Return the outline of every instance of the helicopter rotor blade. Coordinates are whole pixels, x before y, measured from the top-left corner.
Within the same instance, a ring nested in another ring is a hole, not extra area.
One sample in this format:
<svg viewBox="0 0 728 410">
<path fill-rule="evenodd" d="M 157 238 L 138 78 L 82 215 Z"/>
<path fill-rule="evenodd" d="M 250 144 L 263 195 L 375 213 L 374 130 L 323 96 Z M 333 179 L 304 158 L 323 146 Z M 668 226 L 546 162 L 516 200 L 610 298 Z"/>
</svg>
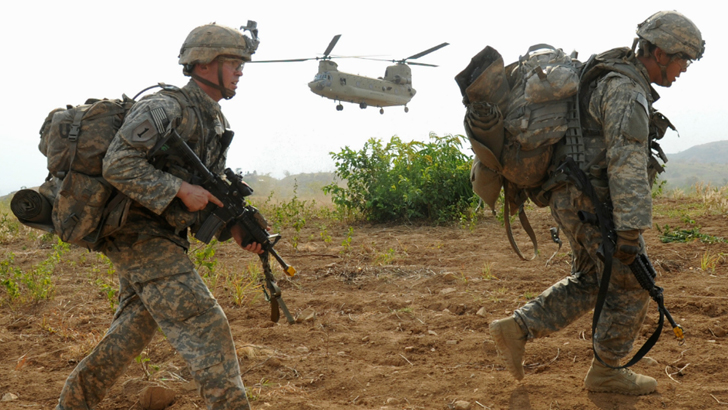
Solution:
<svg viewBox="0 0 728 410">
<path fill-rule="evenodd" d="M 270 60 L 255 60 L 247 62 L 247 64 L 254 63 L 269 63 L 290 62 L 300 62 L 318 59 L 319 58 L 313 57 L 315 58 L 308 58 L 292 59 Z"/>
<path fill-rule="evenodd" d="M 341 58 L 354 58 L 366 60 L 376 61 L 395 62 L 395 63 L 399 61 L 398 60 L 390 59 L 375 58 L 360 56 L 352 56 L 350 57 L 338 57 Z"/>
<path fill-rule="evenodd" d="M 341 36 L 341 34 L 337 34 L 339 35 L 335 35 L 329 44 L 324 53 L 324 58 L 328 57 L 331 52 Z"/>
<path fill-rule="evenodd" d="M 411 56 L 404 59 L 405 61 L 411 59 L 416 59 L 433 52 L 448 45 L 449 45 L 449 43 L 445 42 L 441 44 Z"/>
<path fill-rule="evenodd" d="M 438 67 L 438 65 L 429 64 L 425 63 L 411 62 L 406 62 L 406 64 L 411 65 L 425 66 L 430 67 Z"/>
</svg>

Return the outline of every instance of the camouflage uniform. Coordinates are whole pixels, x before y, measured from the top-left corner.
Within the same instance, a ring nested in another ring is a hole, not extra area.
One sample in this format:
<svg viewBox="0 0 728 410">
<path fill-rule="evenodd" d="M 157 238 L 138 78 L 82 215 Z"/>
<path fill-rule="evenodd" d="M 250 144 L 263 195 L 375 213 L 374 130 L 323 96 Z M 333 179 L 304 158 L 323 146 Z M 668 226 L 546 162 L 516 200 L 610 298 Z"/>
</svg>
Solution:
<svg viewBox="0 0 728 410">
<path fill-rule="evenodd" d="M 611 197 L 616 230 L 649 229 L 651 225 L 651 182 L 648 167 L 650 163 L 649 124 L 653 101 L 659 97 L 650 85 L 649 75 L 644 65 L 632 56 L 628 61 L 634 75 L 628 76 L 616 71 L 609 72 L 598 79 L 587 104 L 589 121 L 600 129 L 599 134 L 584 137 L 588 163 L 606 148 L 606 158 L 596 163 L 592 182 L 601 198 Z M 559 281 L 513 314 L 529 339 L 546 336 L 565 327 L 594 308 L 604 265 L 595 253 L 602 240 L 599 228 L 581 222 L 577 216 L 579 210 L 594 211 L 591 201 L 572 185 L 566 185 L 552 191 L 549 204 L 553 216 L 568 239 L 573 253 L 572 276 Z M 614 259 L 609 290 L 595 334 L 597 352 L 603 359 L 616 362 L 629 353 L 646 314 L 649 296 L 640 286 L 627 266 Z M 618 49 L 602 54 L 603 58 L 629 55 L 629 49 Z"/>
<path fill-rule="evenodd" d="M 157 169 L 148 162 L 147 155 L 160 137 L 153 127 L 149 128 L 150 110 L 161 107 L 176 128 L 188 130 L 182 137 L 194 141 L 194 151 L 213 172 L 218 173 L 224 168 L 226 144 L 220 138 L 227 124 L 218 104 L 200 89 L 193 79 L 182 89 L 189 98 L 188 105 L 197 109 L 201 116 L 185 114 L 178 98 L 168 92 L 160 92 L 143 99 L 133 107 L 109 148 L 104 161 L 104 178 L 135 201 L 125 226 L 102 251 L 113 263 L 119 275 L 120 286 L 119 305 L 107 334 L 88 356 L 81 361 L 66 381 L 57 410 L 94 408 L 103 398 L 108 390 L 151 340 L 158 326 L 186 362 L 209 409 L 249 409 L 230 328 L 226 316 L 196 271 L 186 252 L 189 245 L 186 237 L 188 226 L 194 232 L 201 218 L 198 214 L 187 212 L 180 200 L 175 197 L 183 181 L 178 177 Z"/>
</svg>

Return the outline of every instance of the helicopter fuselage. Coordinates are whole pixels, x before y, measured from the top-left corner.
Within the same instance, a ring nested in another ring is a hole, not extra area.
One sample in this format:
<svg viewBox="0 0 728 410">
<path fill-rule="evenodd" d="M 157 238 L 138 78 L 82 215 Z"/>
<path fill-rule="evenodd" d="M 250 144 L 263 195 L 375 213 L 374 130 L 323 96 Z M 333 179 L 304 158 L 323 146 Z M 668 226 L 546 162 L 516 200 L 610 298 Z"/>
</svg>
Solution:
<svg viewBox="0 0 728 410">
<path fill-rule="evenodd" d="M 319 70 L 314 79 L 308 85 L 313 93 L 334 100 L 360 104 L 361 107 L 370 106 L 381 107 L 405 105 L 412 99 L 416 92 L 411 83 L 411 73 L 409 67 L 404 64 L 397 64 L 387 68 L 384 78 L 372 78 L 338 71 L 337 64 L 329 60 L 321 60 L 319 64 Z"/>
</svg>

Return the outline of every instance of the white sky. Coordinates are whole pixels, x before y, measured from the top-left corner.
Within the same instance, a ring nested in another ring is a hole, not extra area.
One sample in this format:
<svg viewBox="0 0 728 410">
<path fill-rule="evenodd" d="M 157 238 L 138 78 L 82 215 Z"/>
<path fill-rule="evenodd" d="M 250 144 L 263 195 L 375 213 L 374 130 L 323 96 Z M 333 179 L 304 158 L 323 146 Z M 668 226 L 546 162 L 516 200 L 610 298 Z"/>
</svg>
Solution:
<svg viewBox="0 0 728 410">
<path fill-rule="evenodd" d="M 463 134 L 462 121 L 464 110 L 454 76 L 468 64 L 471 57 L 488 44 L 501 52 L 507 64 L 526 52 L 530 45 L 545 42 L 568 51 L 577 50 L 581 59 L 613 47 L 631 46 L 637 24 L 658 10 L 678 10 L 693 20 L 700 28 L 707 43 L 706 57 L 696 63 L 669 89 L 657 88 L 663 98 L 654 105 L 672 120 L 681 134 L 669 133 L 661 144 L 667 153 L 679 152 L 692 146 L 725 139 L 728 114 L 725 70 L 728 65 L 723 39 L 728 39 L 727 3 L 712 1 L 668 1 L 658 2 L 618 1 L 442 1 L 434 2 L 382 0 L 352 1 L 141 1 L 13 1 L 12 11 L 0 12 L 0 35 L 4 62 L 0 68 L 4 94 L 0 101 L 0 195 L 41 183 L 46 175 L 44 158 L 37 149 L 39 128 L 47 113 L 53 108 L 84 103 L 86 98 L 119 98 L 123 92 L 131 97 L 145 87 L 161 82 L 183 86 L 187 81 L 176 62 L 180 46 L 191 28 L 214 21 L 236 28 L 251 20 L 257 21 L 262 42 L 254 58 L 262 60 L 320 56 L 334 35 L 343 34 L 332 55 L 368 55 L 401 59 L 447 41 L 450 45 L 416 61 L 440 65 L 436 68 L 413 66 L 413 84 L 417 92 L 405 114 L 402 107 L 388 107 L 382 116 L 374 106 L 362 111 L 356 104 L 346 104 L 342 112 L 336 111 L 334 102 L 311 93 L 307 86 L 317 71 L 317 61 L 295 63 L 246 65 L 236 98 L 221 103 L 236 135 L 229 154 L 227 166 L 281 177 L 286 173 L 333 171 L 335 166 L 329 154 L 347 146 L 358 151 L 371 136 L 387 141 L 395 134 L 404 140 L 427 140 L 429 134 Z M 339 71 L 376 77 L 382 76 L 388 63 L 340 58 Z"/>
</svg>

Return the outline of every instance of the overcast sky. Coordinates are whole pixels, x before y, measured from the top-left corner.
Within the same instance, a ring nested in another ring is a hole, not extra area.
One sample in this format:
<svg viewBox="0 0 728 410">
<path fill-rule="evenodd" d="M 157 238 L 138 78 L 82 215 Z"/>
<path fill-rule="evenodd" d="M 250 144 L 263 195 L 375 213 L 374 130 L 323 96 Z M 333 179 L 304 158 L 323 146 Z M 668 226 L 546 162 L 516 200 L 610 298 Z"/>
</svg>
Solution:
<svg viewBox="0 0 728 410">
<path fill-rule="evenodd" d="M 658 10 L 678 10 L 693 20 L 700 28 L 707 43 L 705 57 L 694 65 L 669 89 L 657 88 L 663 98 L 654 105 L 677 125 L 681 138 L 670 131 L 661 146 L 670 154 L 696 145 L 726 139 L 726 70 L 728 63 L 723 41 L 728 38 L 725 20 L 727 3 L 711 1 L 651 2 L 623 1 L 596 2 L 574 1 L 451 1 L 432 2 L 381 0 L 359 1 L 139 1 L 110 2 L 74 1 L 13 2 L 13 10 L 0 14 L 3 61 L 1 69 L 4 95 L 0 99 L 0 195 L 42 183 L 46 175 L 45 159 L 37 148 L 41 123 L 52 108 L 81 104 L 88 98 L 119 98 L 123 93 L 132 96 L 145 87 L 161 82 L 182 86 L 188 81 L 177 62 L 180 47 L 191 28 L 214 21 L 237 28 L 251 20 L 257 20 L 261 43 L 254 60 L 319 57 L 335 34 L 342 35 L 332 55 L 367 55 L 401 59 L 447 41 L 450 45 L 416 61 L 440 65 L 436 68 L 413 66 L 413 85 L 417 92 L 406 114 L 402 107 L 387 107 L 383 116 L 376 107 L 363 110 L 351 103 L 338 113 L 333 101 L 314 95 L 307 86 L 317 72 L 317 61 L 280 64 L 247 64 L 235 99 L 221 103 L 236 135 L 228 157 L 228 166 L 281 177 L 288 173 L 331 171 L 335 168 L 329 153 L 345 146 L 358 150 L 371 137 L 388 141 L 394 134 L 405 140 L 427 140 L 429 134 L 463 134 L 462 121 L 464 110 L 454 76 L 467 65 L 471 57 L 487 45 L 498 49 L 508 64 L 526 52 L 531 44 L 548 43 L 569 52 L 577 50 L 581 59 L 613 47 L 631 46 L 637 24 Z M 383 76 L 387 63 L 340 58 L 338 70 L 373 77 Z"/>
</svg>

